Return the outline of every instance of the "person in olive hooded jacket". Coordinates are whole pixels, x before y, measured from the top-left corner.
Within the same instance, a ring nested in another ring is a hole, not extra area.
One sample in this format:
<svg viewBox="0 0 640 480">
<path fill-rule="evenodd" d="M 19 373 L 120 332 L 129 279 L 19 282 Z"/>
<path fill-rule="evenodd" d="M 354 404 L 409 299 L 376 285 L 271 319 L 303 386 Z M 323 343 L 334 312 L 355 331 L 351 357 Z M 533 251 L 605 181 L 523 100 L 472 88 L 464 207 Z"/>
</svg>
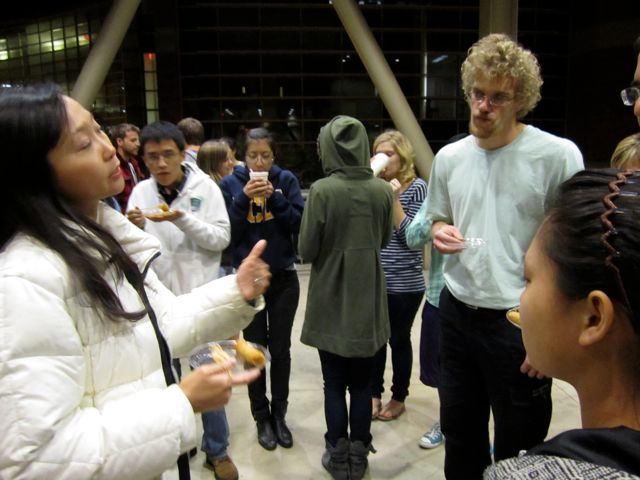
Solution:
<svg viewBox="0 0 640 480">
<path fill-rule="evenodd" d="M 305 319 L 301 337 L 302 343 L 318 348 L 324 383 L 324 407 L 327 426 L 326 447 L 321 463 L 335 479 L 361 479 L 367 467 L 367 456 L 371 448 L 371 392 L 369 381 L 374 355 L 388 340 L 390 335 L 385 280 L 379 253 L 391 238 L 393 223 L 393 193 L 388 183 L 373 176 L 369 163 L 370 157 L 369 143 L 365 128 L 359 120 L 346 116 L 337 116 L 321 129 L 318 139 L 319 154 L 326 177 L 314 183 L 310 190 L 302 220 L 299 238 L 299 253 L 304 261 L 312 263 Z M 350 391 L 350 408 L 346 401 L 346 388 Z"/>
</svg>

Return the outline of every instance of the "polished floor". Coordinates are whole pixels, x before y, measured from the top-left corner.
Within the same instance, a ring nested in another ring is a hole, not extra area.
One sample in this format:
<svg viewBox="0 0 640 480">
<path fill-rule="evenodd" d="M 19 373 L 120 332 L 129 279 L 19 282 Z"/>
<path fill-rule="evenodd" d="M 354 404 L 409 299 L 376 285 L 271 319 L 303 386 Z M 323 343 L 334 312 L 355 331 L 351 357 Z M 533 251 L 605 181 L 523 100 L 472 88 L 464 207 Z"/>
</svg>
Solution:
<svg viewBox="0 0 640 480">
<path fill-rule="evenodd" d="M 301 344 L 299 338 L 304 315 L 309 274 L 309 265 L 301 265 L 299 269 L 301 296 L 292 335 L 292 370 L 290 386 L 290 404 L 287 420 L 294 437 L 294 446 L 290 449 L 278 448 L 274 451 L 266 451 L 257 444 L 255 426 L 250 413 L 246 387 L 237 387 L 227 408 L 231 434 L 229 452 L 239 470 L 241 479 L 261 480 L 274 479 L 302 480 L 331 478 L 321 465 L 320 460 L 324 447 L 325 424 L 323 410 L 322 380 L 319 361 L 316 350 Z M 369 456 L 370 468 L 364 479 L 434 480 L 443 478 L 444 449 L 423 450 L 417 446 L 419 438 L 437 418 L 439 405 L 436 391 L 423 385 L 419 380 L 418 346 L 420 327 L 420 312 L 413 326 L 414 363 L 410 393 L 406 402 L 407 412 L 393 422 L 374 421 L 372 425 L 373 444 L 378 452 Z M 553 436 L 567 429 L 578 427 L 580 423 L 577 398 L 572 386 L 556 380 L 553 388 L 554 412 L 549 435 Z M 204 454 L 200 452 L 191 461 L 192 479 L 213 479 L 213 473 L 202 467 Z M 390 381 L 390 362 L 387 362 L 386 383 Z M 388 394 L 382 399 L 387 402 Z"/>
</svg>

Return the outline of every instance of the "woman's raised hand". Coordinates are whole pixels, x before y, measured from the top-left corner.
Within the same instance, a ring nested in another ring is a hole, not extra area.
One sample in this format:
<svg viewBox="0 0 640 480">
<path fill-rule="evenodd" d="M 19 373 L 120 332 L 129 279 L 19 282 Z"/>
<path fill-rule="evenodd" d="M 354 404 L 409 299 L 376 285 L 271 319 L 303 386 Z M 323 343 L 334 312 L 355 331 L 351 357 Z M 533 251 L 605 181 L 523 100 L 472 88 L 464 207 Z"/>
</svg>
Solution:
<svg viewBox="0 0 640 480">
<path fill-rule="evenodd" d="M 266 240 L 260 240 L 255 245 L 247 257 L 243 260 L 238 269 L 236 278 L 238 286 L 242 295 L 245 300 L 252 300 L 258 297 L 265 292 L 270 283 L 271 274 L 268 266 L 260 257 L 266 248 L 267 243 Z"/>
</svg>

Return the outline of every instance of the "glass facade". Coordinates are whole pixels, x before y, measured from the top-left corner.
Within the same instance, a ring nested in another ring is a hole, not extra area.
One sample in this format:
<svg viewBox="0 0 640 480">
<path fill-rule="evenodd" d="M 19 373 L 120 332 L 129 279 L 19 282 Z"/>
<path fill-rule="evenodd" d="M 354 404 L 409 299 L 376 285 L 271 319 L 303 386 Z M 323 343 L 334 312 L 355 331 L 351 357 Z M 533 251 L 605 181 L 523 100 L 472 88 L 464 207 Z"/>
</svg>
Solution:
<svg viewBox="0 0 640 480">
<path fill-rule="evenodd" d="M 320 127 L 337 114 L 353 115 L 364 123 L 372 138 L 393 123 L 335 11 L 329 2 L 235 2 L 184 0 L 178 3 L 178 15 L 183 115 L 201 119 L 212 137 L 224 135 L 242 137 L 243 129 L 264 126 L 277 133 L 280 149 L 279 162 L 296 173 L 305 185 L 321 175 L 315 144 Z M 466 129 L 468 111 L 459 90 L 458 71 L 467 49 L 478 37 L 478 1 L 404 2 L 357 2 L 388 63 L 434 150 L 452 136 Z"/>
<path fill-rule="evenodd" d="M 55 81 L 65 93 L 70 93 L 101 27 L 101 15 L 91 9 L 84 12 L 77 12 L 34 21 L 21 26 L 3 29 L 0 35 L 0 89 L 27 82 Z M 115 61 L 93 105 L 94 115 L 104 123 L 118 123 L 126 118 L 126 107 L 123 84 L 123 76 L 120 64 Z"/>
<path fill-rule="evenodd" d="M 105 126 L 127 121 L 141 126 L 158 118 L 175 122 L 188 115 L 202 120 L 207 137 L 231 136 L 241 140 L 245 129 L 263 126 L 275 132 L 279 147 L 278 164 L 295 172 L 305 187 L 322 175 L 314 146 L 320 127 L 338 113 L 359 117 L 373 137 L 394 124 L 329 0 L 261 2 L 237 0 L 144 0 L 93 106 L 94 114 Z M 450 137 L 467 130 L 468 110 L 460 89 L 459 69 L 469 47 L 478 38 L 479 0 L 436 0 L 428 2 L 413 0 L 359 0 L 360 9 L 434 151 L 446 143 Z M 35 80 L 53 80 L 70 92 L 111 4 L 101 0 L 85 6 L 74 5 L 74 12 L 0 29 L 0 86 Z M 569 7 L 563 2 L 520 0 L 519 41 L 536 53 L 542 66 L 544 78 L 543 101 L 527 120 L 558 135 L 565 135 L 568 83 Z"/>
</svg>

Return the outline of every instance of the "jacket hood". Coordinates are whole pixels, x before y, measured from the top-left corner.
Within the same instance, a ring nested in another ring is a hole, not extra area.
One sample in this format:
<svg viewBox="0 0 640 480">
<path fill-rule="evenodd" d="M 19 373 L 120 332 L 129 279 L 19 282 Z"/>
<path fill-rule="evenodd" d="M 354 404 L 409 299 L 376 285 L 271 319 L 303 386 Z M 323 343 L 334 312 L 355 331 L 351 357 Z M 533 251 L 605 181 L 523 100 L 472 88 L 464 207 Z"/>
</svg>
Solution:
<svg viewBox="0 0 640 480">
<path fill-rule="evenodd" d="M 371 170 L 369 165 L 370 153 L 368 137 L 364 125 L 357 119 L 347 116 L 336 116 L 321 128 L 318 139 L 320 157 L 324 173 L 328 175 L 336 170 L 348 171 L 352 170 L 361 171 L 368 170 L 371 175 Z"/>
</svg>

